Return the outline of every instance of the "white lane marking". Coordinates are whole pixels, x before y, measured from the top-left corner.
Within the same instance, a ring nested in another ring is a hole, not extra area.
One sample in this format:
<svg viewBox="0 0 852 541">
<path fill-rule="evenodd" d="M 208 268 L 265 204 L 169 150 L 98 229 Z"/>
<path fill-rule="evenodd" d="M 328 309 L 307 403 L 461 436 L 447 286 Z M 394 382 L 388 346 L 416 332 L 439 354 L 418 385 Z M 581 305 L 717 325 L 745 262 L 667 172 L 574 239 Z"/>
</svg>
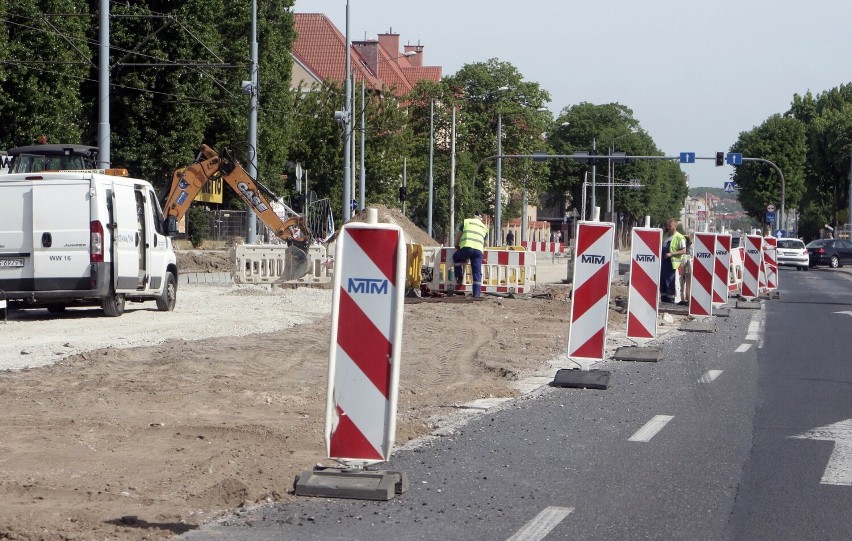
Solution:
<svg viewBox="0 0 852 541">
<path fill-rule="evenodd" d="M 833 312 L 836 314 L 845 314 L 851 316 L 852 316 L 852 311 L 839 311 L 837 312 Z"/>
<path fill-rule="evenodd" d="M 705 374 L 701 376 L 698 381 L 700 383 L 708 383 L 713 381 L 724 372 L 721 370 L 708 370 Z"/>
<path fill-rule="evenodd" d="M 749 323 L 747 332 L 751 334 L 757 333 L 759 330 L 759 322 L 755 316 L 753 316 Z"/>
<path fill-rule="evenodd" d="M 750 349 L 752 344 L 744 343 L 737 347 L 738 348 L 734 351 L 738 353 L 743 353 L 749 350 Z"/>
<path fill-rule="evenodd" d="M 647 442 L 663 428 L 674 417 L 667 415 L 656 415 L 634 434 L 630 437 L 628 441 L 632 441 Z"/>
<path fill-rule="evenodd" d="M 852 418 L 829 425 L 823 426 L 792 437 L 798 439 L 807 439 L 827 441 L 834 441 L 834 448 L 828 462 L 821 480 L 821 484 L 852 486 Z"/>
<path fill-rule="evenodd" d="M 554 528 L 566 517 L 575 510 L 572 506 L 568 508 L 551 506 L 543 510 L 506 541 L 539 541 L 545 538 L 553 528 Z"/>
</svg>

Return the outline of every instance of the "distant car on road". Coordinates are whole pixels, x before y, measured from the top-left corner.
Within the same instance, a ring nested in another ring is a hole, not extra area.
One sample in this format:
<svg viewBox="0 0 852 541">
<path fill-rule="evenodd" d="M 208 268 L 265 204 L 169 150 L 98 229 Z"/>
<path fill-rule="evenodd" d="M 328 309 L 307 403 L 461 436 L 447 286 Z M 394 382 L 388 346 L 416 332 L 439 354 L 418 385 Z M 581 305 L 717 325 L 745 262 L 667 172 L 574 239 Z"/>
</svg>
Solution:
<svg viewBox="0 0 852 541">
<path fill-rule="evenodd" d="M 852 264 L 852 242 L 842 239 L 819 239 L 813 241 L 806 246 L 809 256 L 809 266 L 814 267 L 820 265 L 825 265 L 833 268 L 837 268 L 841 267 L 845 264 Z"/>
<path fill-rule="evenodd" d="M 810 264 L 809 252 L 802 240 L 793 238 L 780 238 L 777 240 L 776 259 L 779 266 L 795 266 L 798 271 L 808 271 Z"/>
</svg>

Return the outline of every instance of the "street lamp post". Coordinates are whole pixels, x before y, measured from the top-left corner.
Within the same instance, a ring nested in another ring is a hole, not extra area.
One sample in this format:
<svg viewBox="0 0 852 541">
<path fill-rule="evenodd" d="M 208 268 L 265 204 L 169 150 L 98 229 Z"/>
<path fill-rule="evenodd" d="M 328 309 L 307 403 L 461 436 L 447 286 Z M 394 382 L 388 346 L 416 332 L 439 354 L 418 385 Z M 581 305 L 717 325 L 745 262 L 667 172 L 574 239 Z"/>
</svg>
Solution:
<svg viewBox="0 0 852 541">
<path fill-rule="evenodd" d="M 501 211 L 502 187 L 502 158 L 498 158 L 495 185 L 495 211 L 494 215 L 495 227 L 495 235 L 492 244 L 498 246 L 502 244 Z M 497 152 L 498 156 L 502 155 L 502 111 L 498 106 L 497 141 Z M 497 89 L 500 92 L 509 91 L 509 86 L 502 86 Z"/>
</svg>

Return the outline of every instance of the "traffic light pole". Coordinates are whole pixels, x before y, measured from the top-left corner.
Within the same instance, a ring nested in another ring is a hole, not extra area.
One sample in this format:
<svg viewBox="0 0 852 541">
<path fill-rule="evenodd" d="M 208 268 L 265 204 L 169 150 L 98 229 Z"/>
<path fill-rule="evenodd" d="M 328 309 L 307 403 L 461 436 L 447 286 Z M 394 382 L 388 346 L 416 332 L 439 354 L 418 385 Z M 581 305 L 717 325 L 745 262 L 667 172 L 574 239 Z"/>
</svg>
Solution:
<svg viewBox="0 0 852 541">
<path fill-rule="evenodd" d="M 504 155 L 500 154 L 487 157 L 479 161 L 474 171 L 473 180 L 474 185 L 480 167 L 486 162 L 493 159 L 532 159 L 536 161 L 542 161 L 550 159 L 568 159 L 589 164 L 596 164 L 597 160 L 612 159 L 614 163 L 622 163 L 631 160 L 660 160 L 681 161 L 681 156 L 619 156 L 580 154 L 520 154 Z M 780 205 L 782 217 L 781 228 L 786 231 L 785 192 L 785 181 L 782 170 L 774 163 L 766 159 L 741 157 L 742 162 L 758 162 L 767 164 L 774 168 L 781 178 L 781 200 Z M 692 160 L 710 160 L 717 161 L 718 156 L 706 157 L 693 156 Z M 852 179 L 849 186 L 852 192 Z"/>
</svg>

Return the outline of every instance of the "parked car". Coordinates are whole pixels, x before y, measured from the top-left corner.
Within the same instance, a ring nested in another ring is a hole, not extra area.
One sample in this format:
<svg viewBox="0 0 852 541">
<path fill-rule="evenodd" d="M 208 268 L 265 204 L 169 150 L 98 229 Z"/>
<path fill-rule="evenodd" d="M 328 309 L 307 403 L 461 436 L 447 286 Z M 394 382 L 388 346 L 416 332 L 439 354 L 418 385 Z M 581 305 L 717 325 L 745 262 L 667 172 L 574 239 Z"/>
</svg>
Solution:
<svg viewBox="0 0 852 541">
<path fill-rule="evenodd" d="M 776 259 L 778 266 L 795 266 L 797 270 L 808 271 L 810 264 L 809 252 L 802 240 L 793 238 L 781 238 L 777 239 Z"/>
<path fill-rule="evenodd" d="M 837 268 L 841 267 L 845 264 L 852 264 L 852 242 L 842 239 L 819 239 L 813 241 L 806 246 L 809 256 L 809 266 L 814 267 L 820 265 L 825 265 L 833 268 Z"/>
</svg>

